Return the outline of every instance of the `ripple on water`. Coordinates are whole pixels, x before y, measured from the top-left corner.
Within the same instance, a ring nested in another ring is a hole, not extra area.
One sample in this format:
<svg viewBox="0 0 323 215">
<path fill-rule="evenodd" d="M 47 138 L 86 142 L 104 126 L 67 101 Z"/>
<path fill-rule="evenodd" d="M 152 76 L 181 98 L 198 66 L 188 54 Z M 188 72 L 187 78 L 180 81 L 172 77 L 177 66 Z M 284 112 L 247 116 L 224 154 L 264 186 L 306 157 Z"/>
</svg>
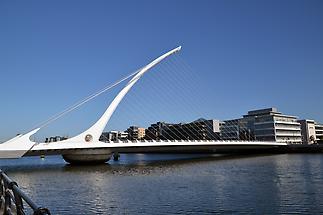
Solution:
<svg viewBox="0 0 323 215">
<path fill-rule="evenodd" d="M 50 208 L 53 214 L 215 214 L 318 214 L 323 213 L 323 194 L 319 191 L 323 189 L 323 167 L 323 155 L 289 155 L 258 156 L 244 156 L 186 157 L 174 155 L 163 157 L 163 155 L 121 155 L 121 161 L 97 166 L 68 166 L 60 157 L 50 156 L 43 160 L 36 158 L 26 158 L 16 161 L 0 161 L 1 168 L 5 169 L 12 178 L 18 182 L 20 186 L 36 203 Z"/>
</svg>

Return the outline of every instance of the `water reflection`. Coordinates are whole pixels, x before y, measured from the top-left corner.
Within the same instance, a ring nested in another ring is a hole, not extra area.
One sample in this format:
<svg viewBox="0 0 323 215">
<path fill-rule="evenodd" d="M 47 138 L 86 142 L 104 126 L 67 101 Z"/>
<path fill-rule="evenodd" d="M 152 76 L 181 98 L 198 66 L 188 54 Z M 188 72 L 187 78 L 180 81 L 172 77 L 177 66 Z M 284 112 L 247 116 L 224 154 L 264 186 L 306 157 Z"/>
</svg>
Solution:
<svg viewBox="0 0 323 215">
<path fill-rule="evenodd" d="M 122 155 L 119 162 L 110 161 L 109 163 L 95 166 L 69 166 L 59 157 L 54 156 L 46 157 L 44 161 L 37 158 L 27 158 L 17 161 L 0 161 L 1 168 L 6 170 L 35 201 L 51 209 L 54 214 L 163 214 L 169 213 L 190 214 L 224 213 L 235 214 L 287 214 L 291 213 L 308 214 L 317 214 L 323 212 L 321 200 L 323 196 L 319 190 L 323 189 L 321 182 L 323 178 L 322 163 L 323 155 L 296 155 L 240 156 L 172 155 L 151 155 L 136 154 L 132 155 Z"/>
</svg>

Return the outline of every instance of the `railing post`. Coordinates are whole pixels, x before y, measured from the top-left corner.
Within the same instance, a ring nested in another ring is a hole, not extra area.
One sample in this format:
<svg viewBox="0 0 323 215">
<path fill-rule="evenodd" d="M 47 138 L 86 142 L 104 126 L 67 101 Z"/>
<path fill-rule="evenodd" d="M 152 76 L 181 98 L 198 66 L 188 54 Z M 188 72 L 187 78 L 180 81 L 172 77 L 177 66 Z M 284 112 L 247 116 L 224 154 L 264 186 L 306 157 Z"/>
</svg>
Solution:
<svg viewBox="0 0 323 215">
<path fill-rule="evenodd" d="M 11 198 L 9 189 L 6 189 L 5 194 L 5 198 L 4 196 L 5 200 L 4 213 L 4 215 L 10 215 L 12 214 L 11 209 Z"/>
<path fill-rule="evenodd" d="M 5 194 L 4 191 L 4 186 L 2 178 L 2 172 L 0 169 L 0 210 L 2 210 L 2 206 L 5 200 L 4 195 Z"/>
<path fill-rule="evenodd" d="M 18 215 L 25 215 L 23 202 L 27 203 L 28 206 L 33 210 L 33 214 L 36 215 L 50 215 L 50 211 L 48 209 L 39 207 L 21 190 L 20 189 L 17 183 L 9 178 L 5 173 L 0 170 L 0 208 L 1 212 L 5 215 L 17 214 Z M 2 205 L 4 205 L 3 209 Z"/>
<path fill-rule="evenodd" d="M 23 215 L 25 214 L 23 210 L 24 208 L 22 198 L 16 191 L 17 190 L 13 188 L 14 186 L 18 187 L 18 184 L 16 182 L 12 181 L 10 182 L 8 187 L 12 190 L 14 196 L 14 200 L 16 207 L 16 211 L 17 215 Z"/>
</svg>

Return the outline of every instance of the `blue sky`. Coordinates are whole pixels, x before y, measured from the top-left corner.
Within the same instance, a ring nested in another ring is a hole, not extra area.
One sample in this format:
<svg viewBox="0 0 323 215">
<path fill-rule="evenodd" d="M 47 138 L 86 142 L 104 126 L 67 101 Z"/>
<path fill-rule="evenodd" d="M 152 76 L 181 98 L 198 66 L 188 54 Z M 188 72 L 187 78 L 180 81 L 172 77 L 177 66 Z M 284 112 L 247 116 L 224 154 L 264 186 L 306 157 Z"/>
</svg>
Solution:
<svg viewBox="0 0 323 215">
<path fill-rule="evenodd" d="M 323 100 L 322 96 L 323 64 L 323 2 L 311 0 L 233 1 L 229 0 L 195 1 L 180 0 L 148 1 L 2 1 L 0 3 L 0 72 L 1 76 L 0 93 L 1 104 L 0 115 L 0 140 L 4 140 L 20 132 L 24 132 L 82 98 L 142 66 L 161 54 L 179 45 L 184 46 L 180 56 L 189 64 L 200 79 L 199 89 L 203 91 L 204 103 L 200 110 L 205 117 L 224 119 L 238 117 L 251 109 L 275 106 L 284 113 L 317 120 L 323 122 Z M 69 134 L 79 133 L 98 118 L 118 90 L 102 96 L 97 101 L 92 103 L 84 110 L 48 130 L 44 135 Z M 166 109 L 157 98 L 148 100 L 146 105 L 141 107 L 141 112 L 133 121 L 130 113 L 124 115 L 121 111 L 127 111 L 127 101 L 121 103 L 120 108 L 109 125 L 109 129 L 121 129 L 132 123 L 147 125 L 147 117 L 140 118 L 140 114 L 150 111 L 144 107 L 154 109 L 150 116 L 157 116 Z M 179 106 L 169 106 L 165 114 L 165 120 L 183 121 L 191 119 L 187 116 L 177 115 Z M 137 98 L 148 90 L 149 83 L 157 80 L 152 76 L 141 82 L 129 95 Z M 193 101 L 198 101 L 201 94 L 191 94 L 183 92 Z M 181 107 L 185 112 L 189 115 L 189 107 Z M 128 121 L 117 119 L 125 115 Z M 162 90 L 167 92 L 167 86 Z M 172 91 L 167 94 L 176 94 Z"/>
</svg>

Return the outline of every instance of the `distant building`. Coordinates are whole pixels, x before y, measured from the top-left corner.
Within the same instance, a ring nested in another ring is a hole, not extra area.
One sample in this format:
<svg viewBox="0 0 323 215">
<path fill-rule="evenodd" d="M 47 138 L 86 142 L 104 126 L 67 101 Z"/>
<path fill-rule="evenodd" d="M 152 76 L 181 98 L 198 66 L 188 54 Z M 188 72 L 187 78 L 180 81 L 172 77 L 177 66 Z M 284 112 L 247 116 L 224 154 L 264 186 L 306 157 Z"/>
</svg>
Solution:
<svg viewBox="0 0 323 215">
<path fill-rule="evenodd" d="M 272 141 L 288 143 L 293 143 L 300 144 L 302 143 L 301 134 L 301 127 L 299 122 L 297 122 L 297 117 L 283 114 L 277 111 L 277 109 L 272 107 L 272 108 L 261 109 L 257 110 L 249 111 L 248 114 L 243 116 L 243 119 L 247 121 L 247 126 L 253 134 L 256 140 L 263 141 Z"/>
<path fill-rule="evenodd" d="M 99 139 L 100 141 L 105 142 L 114 141 L 123 140 L 127 140 L 128 138 L 128 134 L 127 132 L 119 131 L 112 131 L 108 132 L 103 132 Z"/>
<path fill-rule="evenodd" d="M 45 143 L 55 142 L 62 141 L 68 139 L 68 137 L 66 136 L 54 136 L 46 138 L 45 139 Z"/>
<path fill-rule="evenodd" d="M 304 144 L 312 144 L 316 143 L 316 133 L 315 124 L 314 120 L 311 120 L 306 119 L 302 120 L 298 120 L 301 126 L 301 130 L 302 142 Z"/>
<path fill-rule="evenodd" d="M 136 126 L 130 126 L 126 131 L 128 134 L 128 139 L 131 140 L 140 140 L 144 139 L 145 135 L 145 128 L 141 128 Z"/>
<path fill-rule="evenodd" d="M 254 140 L 254 136 L 250 127 L 248 127 L 248 121 L 242 118 L 241 119 L 237 119 L 227 120 L 224 121 L 221 127 L 221 139 L 224 140 Z"/>
<path fill-rule="evenodd" d="M 173 125 L 173 124 L 162 122 L 158 122 L 154 124 L 153 124 L 145 130 L 145 139 L 150 140 L 166 140 L 166 131 L 165 131 L 169 126 Z"/>
<path fill-rule="evenodd" d="M 201 118 L 189 124 L 196 124 L 200 126 L 203 125 L 203 130 L 201 131 L 205 133 L 205 140 L 219 140 L 220 138 L 220 131 L 221 127 L 223 124 L 224 123 L 219 120 L 215 119 L 207 119 Z"/>
<path fill-rule="evenodd" d="M 213 119 L 209 120 L 201 118 L 199 119 L 189 123 L 182 123 L 174 125 L 168 128 L 171 128 L 173 132 L 171 133 L 175 133 L 177 132 L 180 134 L 176 136 L 175 135 L 175 139 L 190 140 L 219 140 L 220 138 L 220 128 L 221 122 L 218 120 Z"/>
<path fill-rule="evenodd" d="M 315 133 L 318 143 L 323 143 L 323 124 L 315 123 Z"/>
<path fill-rule="evenodd" d="M 195 121 L 188 123 L 182 123 L 174 124 L 162 122 L 158 122 L 150 126 L 146 131 L 146 135 L 145 139 L 152 140 L 216 140 L 220 139 L 220 124 L 221 124 L 219 120 L 207 120 L 202 118 Z"/>
</svg>

